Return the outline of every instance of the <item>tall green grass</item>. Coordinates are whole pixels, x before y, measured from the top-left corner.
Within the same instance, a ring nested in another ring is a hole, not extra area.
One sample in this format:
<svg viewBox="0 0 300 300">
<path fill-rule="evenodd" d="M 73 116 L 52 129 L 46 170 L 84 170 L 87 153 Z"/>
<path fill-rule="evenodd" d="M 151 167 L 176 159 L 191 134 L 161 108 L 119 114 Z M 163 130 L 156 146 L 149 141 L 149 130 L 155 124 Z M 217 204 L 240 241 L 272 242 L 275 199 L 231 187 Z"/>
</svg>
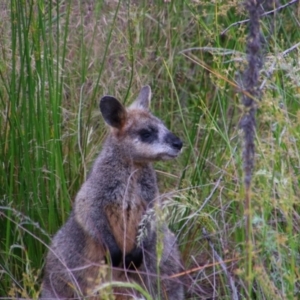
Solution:
<svg viewBox="0 0 300 300">
<path fill-rule="evenodd" d="M 5 273 L 2 274 L 1 284 L 6 292 L 10 282 L 14 282 L 17 287 L 21 288 L 19 279 L 15 276 L 20 276 L 29 266 L 29 271 L 38 270 L 41 266 L 41 255 L 45 250 L 44 244 L 33 241 L 40 237 L 46 242 L 50 241 L 40 229 L 47 229 L 47 232 L 54 232 L 60 222 L 65 221 L 70 207 L 70 196 L 66 178 L 62 138 L 62 125 L 63 73 L 66 49 L 65 45 L 68 31 L 60 29 L 58 16 L 59 8 L 50 2 L 48 7 L 44 7 L 42 2 L 24 1 L 12 1 L 7 3 L 7 11 L 10 15 L 11 26 L 6 33 L 6 48 L 2 47 L 2 51 L 6 56 L 1 72 L 1 109 L 2 113 L 1 128 L 1 156 L 2 166 L 1 170 L 2 204 L 5 208 L 1 226 L 1 264 Z"/>
<path fill-rule="evenodd" d="M 45 254 L 51 237 L 67 219 L 74 198 L 101 146 L 106 131 L 98 111 L 98 99 L 105 94 L 112 94 L 128 104 L 143 84 L 151 84 L 153 91 L 152 109 L 172 130 L 184 139 L 185 145 L 183 153 L 177 161 L 156 164 L 161 193 L 166 193 L 164 202 L 169 214 L 170 225 L 177 235 L 186 271 L 187 299 L 214 297 L 221 299 L 232 299 L 231 279 L 241 298 L 260 299 L 296 299 L 300 296 L 299 267 L 300 263 L 299 152 L 300 119 L 299 110 L 299 63 L 296 50 L 283 52 L 299 42 L 300 33 L 297 29 L 300 19 L 296 4 L 262 20 L 265 42 L 265 65 L 260 78 L 265 83 L 257 117 L 256 158 L 251 201 L 253 257 L 251 279 L 252 291 L 247 291 L 244 213 L 243 209 L 242 136 L 238 125 L 242 112 L 238 86 L 246 63 L 245 44 L 247 29 L 245 24 L 231 27 L 225 34 L 221 34 L 230 24 L 248 18 L 238 1 L 209 2 L 205 1 L 136 1 L 4 0 L 2 4 L 0 26 L 0 142 L 0 297 L 38 298 Z"/>
</svg>

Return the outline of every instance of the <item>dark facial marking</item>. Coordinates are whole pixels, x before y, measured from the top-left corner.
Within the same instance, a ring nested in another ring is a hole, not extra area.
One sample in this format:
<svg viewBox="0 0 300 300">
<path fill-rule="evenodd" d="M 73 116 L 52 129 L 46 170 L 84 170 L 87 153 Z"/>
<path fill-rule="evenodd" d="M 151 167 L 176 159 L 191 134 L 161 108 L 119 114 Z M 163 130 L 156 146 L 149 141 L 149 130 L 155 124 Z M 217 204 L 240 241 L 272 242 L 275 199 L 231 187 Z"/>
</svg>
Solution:
<svg viewBox="0 0 300 300">
<path fill-rule="evenodd" d="M 150 127 L 144 128 L 138 131 L 138 133 L 139 137 L 142 142 L 151 144 L 152 143 L 156 140 L 158 140 L 158 132 L 157 128 L 156 128 L 152 126 L 148 126 Z"/>
<path fill-rule="evenodd" d="M 170 144 L 172 147 L 178 150 L 181 150 L 183 144 L 181 140 L 176 136 L 173 133 L 169 132 L 165 137 L 164 139 L 166 143 Z"/>
</svg>

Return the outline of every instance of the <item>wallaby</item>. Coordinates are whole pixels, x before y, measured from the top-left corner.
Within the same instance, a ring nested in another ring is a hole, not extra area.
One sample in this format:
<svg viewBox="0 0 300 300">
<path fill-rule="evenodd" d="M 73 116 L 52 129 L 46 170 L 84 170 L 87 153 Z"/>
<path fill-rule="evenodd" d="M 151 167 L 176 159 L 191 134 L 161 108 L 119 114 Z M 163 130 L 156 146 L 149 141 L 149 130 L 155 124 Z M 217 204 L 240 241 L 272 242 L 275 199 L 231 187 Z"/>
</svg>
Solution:
<svg viewBox="0 0 300 300">
<path fill-rule="evenodd" d="M 42 299 L 55 299 L 82 298 L 86 296 L 91 296 L 95 299 L 101 299 L 101 283 L 113 280 L 120 281 L 136 282 L 146 289 L 154 299 L 184 300 L 183 284 L 171 278 L 171 275 L 181 272 L 180 257 L 175 238 L 165 224 L 161 224 L 154 216 L 150 222 L 145 221 L 149 211 L 159 208 L 159 195 L 155 172 L 152 166 L 152 162 L 160 160 L 166 160 L 174 158 L 182 151 L 182 141 L 168 130 L 161 120 L 152 115 L 149 110 L 151 95 L 151 90 L 149 86 L 144 86 L 133 104 L 126 108 L 116 99 L 111 96 L 104 96 L 100 101 L 100 109 L 105 122 L 110 128 L 110 132 L 96 161 L 76 197 L 73 209 L 67 222 L 54 237 L 47 256 L 42 289 Z M 116 299 L 131 299 L 138 294 L 132 290 L 113 287 L 112 293 Z M 147 233 L 138 241 L 138 237 L 143 228 Z M 158 243 L 161 243 L 162 253 L 157 255 Z M 100 290 L 97 294 L 93 292 L 98 286 Z"/>
</svg>

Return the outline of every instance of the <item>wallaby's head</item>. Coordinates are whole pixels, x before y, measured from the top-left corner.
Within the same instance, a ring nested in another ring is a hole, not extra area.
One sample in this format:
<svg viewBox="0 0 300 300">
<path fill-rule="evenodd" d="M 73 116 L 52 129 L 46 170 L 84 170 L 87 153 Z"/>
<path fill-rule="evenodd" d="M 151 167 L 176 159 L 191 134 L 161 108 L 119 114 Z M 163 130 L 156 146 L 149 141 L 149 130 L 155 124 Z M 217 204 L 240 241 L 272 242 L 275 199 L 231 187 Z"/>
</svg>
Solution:
<svg viewBox="0 0 300 300">
<path fill-rule="evenodd" d="M 136 100 L 127 108 L 126 108 L 115 98 L 111 96 L 104 96 L 100 101 L 100 109 L 104 119 L 111 129 L 111 134 L 116 142 L 122 147 L 124 154 L 134 161 L 139 162 L 171 159 L 176 157 L 180 153 L 182 146 L 182 141 L 167 129 L 163 122 L 151 114 L 149 109 L 151 97 L 151 90 L 150 86 L 144 86 L 141 90 Z"/>
</svg>

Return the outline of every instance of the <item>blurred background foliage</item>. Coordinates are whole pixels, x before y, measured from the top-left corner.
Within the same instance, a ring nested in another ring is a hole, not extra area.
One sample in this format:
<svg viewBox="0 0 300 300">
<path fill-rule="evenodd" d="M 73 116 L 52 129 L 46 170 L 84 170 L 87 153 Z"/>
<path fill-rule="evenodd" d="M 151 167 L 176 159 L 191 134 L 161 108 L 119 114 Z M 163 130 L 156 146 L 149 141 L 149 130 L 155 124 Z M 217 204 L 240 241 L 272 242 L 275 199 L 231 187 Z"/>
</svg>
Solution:
<svg viewBox="0 0 300 300">
<path fill-rule="evenodd" d="M 106 94 L 112 94 L 125 103 L 129 103 L 137 94 L 142 85 L 149 84 L 153 89 L 152 111 L 184 140 L 184 152 L 176 161 L 157 163 L 156 168 L 165 209 L 168 213 L 170 226 L 177 235 L 184 265 L 189 274 L 184 278 L 187 288 L 187 299 L 232 299 L 231 279 L 241 296 L 253 299 L 298 299 L 300 295 L 300 214 L 299 199 L 300 159 L 299 155 L 300 119 L 299 101 L 300 83 L 299 39 L 300 9 L 299 1 L 280 10 L 287 1 L 266 1 L 264 11 L 279 10 L 262 18 L 264 65 L 260 75 L 263 94 L 258 106 L 255 167 L 252 188 L 252 204 L 253 254 L 251 279 L 246 276 L 243 188 L 242 135 L 238 125 L 243 112 L 239 90 L 246 65 L 247 22 L 240 24 L 247 16 L 241 1 L 172 0 L 111 1 L 99 0 L 2 0 L 0 6 L 0 264 L 0 298 L 38 298 L 45 255 L 50 239 L 66 220 L 72 206 L 72 202 L 105 138 L 106 130 L 98 108 L 99 99 Z M 252 289 L 248 292 L 245 282 L 250 280 Z M 217 257 L 226 262 L 221 264 Z"/>
</svg>

